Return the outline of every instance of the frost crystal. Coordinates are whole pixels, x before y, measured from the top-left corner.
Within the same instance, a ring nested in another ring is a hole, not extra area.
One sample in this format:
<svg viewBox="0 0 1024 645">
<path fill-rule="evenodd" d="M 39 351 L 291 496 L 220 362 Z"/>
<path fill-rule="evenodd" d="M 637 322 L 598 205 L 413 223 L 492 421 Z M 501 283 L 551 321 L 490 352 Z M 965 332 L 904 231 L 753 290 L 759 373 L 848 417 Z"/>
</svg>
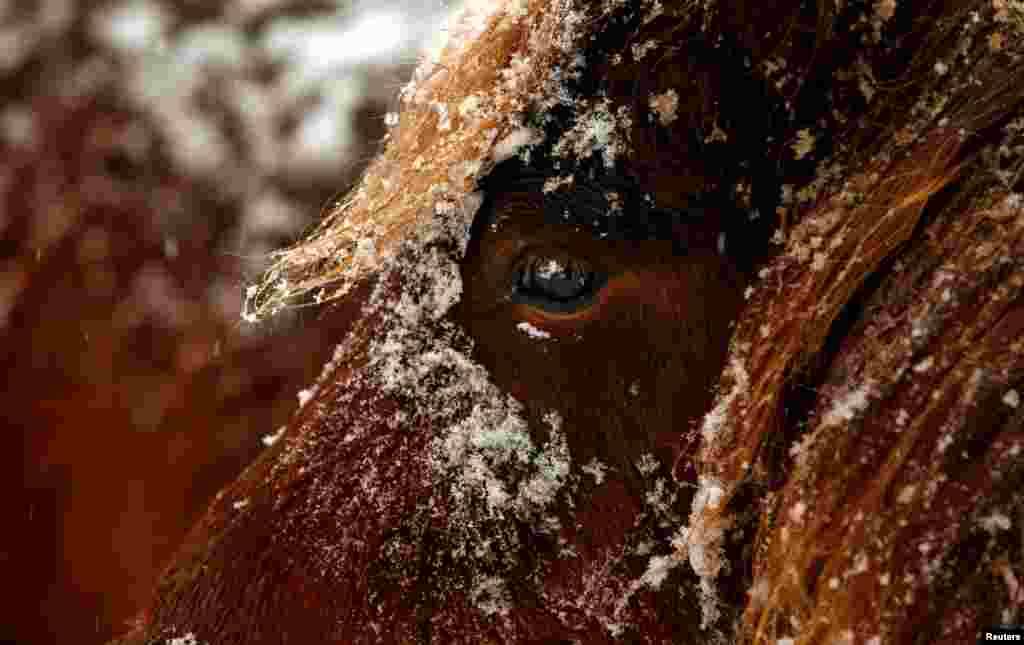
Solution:
<svg viewBox="0 0 1024 645">
<path fill-rule="evenodd" d="M 852 420 L 867 408 L 869 403 L 869 396 L 873 390 L 874 384 L 869 381 L 859 388 L 849 391 L 845 397 L 837 400 L 821 422 L 823 426 L 835 426 Z"/>
<path fill-rule="evenodd" d="M 511 595 L 505 583 L 500 577 L 491 577 L 481 578 L 471 592 L 471 601 L 487 616 L 497 613 L 502 615 L 507 614 L 512 606 Z"/>
<path fill-rule="evenodd" d="M 546 179 L 542 189 L 545 194 L 558 190 L 561 186 L 572 186 L 575 180 L 574 175 L 568 175 L 563 177 L 553 177 Z"/>
<path fill-rule="evenodd" d="M 604 480 L 607 467 L 595 458 L 593 458 L 588 463 L 582 466 L 582 471 L 594 477 L 596 486 L 602 484 Z"/>
<path fill-rule="evenodd" d="M 677 118 L 677 111 L 679 102 L 677 93 L 674 89 L 670 89 L 661 94 L 652 96 L 649 102 L 650 107 L 658 116 L 659 123 L 663 126 L 670 126 Z"/>
<path fill-rule="evenodd" d="M 796 458 L 798 467 L 804 469 L 814 444 L 822 432 L 831 428 L 840 427 L 852 421 L 864 412 L 870 404 L 871 396 L 875 389 L 875 383 L 869 380 L 859 387 L 848 391 L 844 396 L 838 397 L 834 400 L 830 409 L 826 412 L 818 425 L 811 431 L 795 442 L 790 449 L 790 455 Z"/>
<path fill-rule="evenodd" d="M 1016 389 L 1010 389 L 1004 394 L 1002 398 L 1002 402 L 1008 406 L 1015 409 L 1019 406 L 1020 402 L 1020 395 Z"/>
<path fill-rule="evenodd" d="M 645 453 L 641 455 L 636 464 L 637 469 L 644 475 L 649 475 L 657 471 L 659 467 L 659 462 L 651 453 Z"/>
<path fill-rule="evenodd" d="M 492 154 L 495 163 L 500 163 L 518 154 L 524 147 L 535 144 L 541 139 L 540 135 L 535 131 L 529 128 L 519 128 L 510 133 L 507 137 L 495 144 Z"/>
<path fill-rule="evenodd" d="M 718 434 L 726 420 L 728 412 L 734 401 L 749 389 L 749 377 L 742 361 L 734 356 L 727 367 L 726 371 L 728 376 L 733 379 L 734 384 L 727 395 L 721 396 L 711 411 L 705 416 L 701 428 L 702 437 L 706 443 L 710 444 Z"/>
<path fill-rule="evenodd" d="M 1008 516 L 994 511 L 992 514 L 980 519 L 979 523 L 982 528 L 990 534 L 994 534 L 999 531 L 1007 531 L 1011 528 L 1012 524 Z"/>
<path fill-rule="evenodd" d="M 551 334 L 548 332 L 537 328 L 528 322 L 521 322 L 516 325 L 517 329 L 531 338 L 538 339 L 547 339 L 551 338 Z"/>
<path fill-rule="evenodd" d="M 654 556 L 650 558 L 647 569 L 640 580 L 643 585 L 655 590 L 659 589 L 662 583 L 668 575 L 670 571 L 679 565 L 681 561 L 677 556 L 672 554 L 664 556 Z"/>
<path fill-rule="evenodd" d="M 679 538 L 680 545 L 686 548 L 691 566 L 700 579 L 699 585 L 701 596 L 702 620 L 702 629 L 705 629 L 716 621 L 720 615 L 718 596 L 714 582 L 720 572 L 726 565 L 723 546 L 725 532 L 731 525 L 731 520 L 727 518 L 709 518 L 705 511 L 718 508 L 725 494 L 723 483 L 714 478 L 701 476 L 698 491 L 693 500 L 689 526 L 681 531 Z"/>
<path fill-rule="evenodd" d="M 797 140 L 792 146 L 797 160 L 802 159 L 814 149 L 816 139 L 809 129 L 802 129 L 797 132 Z"/>
<path fill-rule="evenodd" d="M 284 425 L 277 429 L 273 434 L 266 435 L 261 438 L 261 442 L 268 447 L 273 446 L 283 435 L 288 426 Z"/>
<path fill-rule="evenodd" d="M 658 43 L 653 40 L 649 39 L 641 44 L 636 44 L 631 47 L 631 49 L 634 59 L 638 61 L 643 59 L 646 54 L 657 47 Z"/>
<path fill-rule="evenodd" d="M 297 395 L 298 400 L 300 409 L 304 407 L 314 396 L 316 393 L 318 387 L 314 386 L 313 387 L 299 391 Z"/>
<path fill-rule="evenodd" d="M 554 148 L 554 154 L 563 156 L 570 153 L 578 159 L 590 158 L 596 151 L 601 151 L 606 168 L 612 168 L 617 157 L 627 152 L 629 132 L 632 126 L 632 119 L 627 106 L 620 106 L 614 115 L 611 111 L 611 100 L 605 98 L 580 115 L 573 127 L 564 134 Z"/>
</svg>

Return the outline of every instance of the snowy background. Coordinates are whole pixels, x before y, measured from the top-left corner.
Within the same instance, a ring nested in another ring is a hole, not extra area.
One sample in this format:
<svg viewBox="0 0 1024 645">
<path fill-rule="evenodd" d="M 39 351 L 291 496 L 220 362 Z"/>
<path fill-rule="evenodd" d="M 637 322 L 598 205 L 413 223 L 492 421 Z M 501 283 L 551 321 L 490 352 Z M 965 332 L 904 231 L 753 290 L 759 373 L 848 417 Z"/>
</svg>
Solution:
<svg viewBox="0 0 1024 645">
<path fill-rule="evenodd" d="M 138 0 L 100 2 L 64 0 L 0 1 L 0 72 L 5 90 L 0 101 L 0 139 L 7 145 L 30 146 L 34 136 L 33 97 L 57 94 L 64 96 L 100 95 L 138 115 L 137 124 L 119 144 L 136 167 L 161 163 L 206 185 L 219 205 L 216 243 L 221 250 L 250 258 L 249 274 L 262 268 L 260 255 L 298 236 L 328 198 L 350 185 L 384 133 L 383 119 L 418 58 L 441 36 L 450 3 L 434 0 L 240 0 L 225 2 Z M 167 221 L 168 252 L 174 253 L 176 231 L 188 231 L 187 222 Z M 203 218 L 205 213 L 182 214 L 185 218 Z"/>
<path fill-rule="evenodd" d="M 0 613 L 0 642 L 98 644 L 123 630 L 196 512 L 263 448 L 260 438 L 288 419 L 296 407 L 296 393 L 316 375 L 329 340 L 285 320 L 261 327 L 240 324 L 243 289 L 268 263 L 267 253 L 299 238 L 329 199 L 347 190 L 379 147 L 386 115 L 418 60 L 438 45 L 451 4 L 436 0 L 115 0 L 0 0 L 0 364 L 8 381 L 0 391 L 0 434 L 17 443 L 0 465 L 0 487 L 17 491 L 0 510 L 17 528 L 0 539 L 0 574 L 22 584 Z"/>
</svg>

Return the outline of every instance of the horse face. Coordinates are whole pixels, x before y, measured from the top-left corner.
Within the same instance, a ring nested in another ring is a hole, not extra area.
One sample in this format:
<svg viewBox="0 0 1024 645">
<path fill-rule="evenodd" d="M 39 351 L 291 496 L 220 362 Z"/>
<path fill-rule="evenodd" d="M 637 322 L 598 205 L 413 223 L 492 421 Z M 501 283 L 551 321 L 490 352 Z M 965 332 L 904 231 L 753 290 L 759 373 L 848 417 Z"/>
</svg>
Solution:
<svg viewBox="0 0 1024 645">
<path fill-rule="evenodd" d="M 273 642 L 286 637 L 346 642 L 439 640 L 443 642 L 600 640 L 631 634 L 661 639 L 714 627 L 723 614 L 704 618 L 694 577 L 671 552 L 675 526 L 691 503 L 692 491 L 673 480 L 672 465 L 693 448 L 693 422 L 707 409 L 741 297 L 739 275 L 715 247 L 700 246 L 718 235 L 679 228 L 667 239 L 600 236 L 546 216 L 543 193 L 491 193 L 480 210 L 467 253 L 457 265 L 440 245 L 410 250 L 329 312 L 326 320 L 355 318 L 352 328 L 279 443 L 220 496 L 165 576 L 147 635 L 191 634 L 219 642 Z"/>
</svg>

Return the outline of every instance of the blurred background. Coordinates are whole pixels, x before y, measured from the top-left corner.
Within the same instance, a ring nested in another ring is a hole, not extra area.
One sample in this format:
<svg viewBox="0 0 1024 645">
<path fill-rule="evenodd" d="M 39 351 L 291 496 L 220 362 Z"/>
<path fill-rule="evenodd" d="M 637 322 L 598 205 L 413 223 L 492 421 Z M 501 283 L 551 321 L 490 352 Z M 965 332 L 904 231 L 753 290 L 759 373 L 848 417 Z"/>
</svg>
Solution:
<svg viewBox="0 0 1024 645">
<path fill-rule="evenodd" d="M 296 393 L 312 381 L 340 335 L 310 314 L 291 313 L 257 329 L 240 321 L 243 289 L 268 264 L 267 252 L 294 240 L 315 221 L 323 204 L 349 187 L 380 145 L 386 112 L 397 109 L 396 95 L 421 56 L 438 45 L 451 4 L 435 0 L 293 0 L 173 1 L 0 0 L 0 356 L 5 384 L 0 393 L 0 426 L 6 446 L 0 472 L 14 494 L 0 496 L 7 529 L 0 532 L 0 571 L 5 582 L 0 610 L 0 642 L 100 644 L 127 629 L 149 595 L 157 575 L 213 494 L 251 461 L 296 408 Z"/>
</svg>

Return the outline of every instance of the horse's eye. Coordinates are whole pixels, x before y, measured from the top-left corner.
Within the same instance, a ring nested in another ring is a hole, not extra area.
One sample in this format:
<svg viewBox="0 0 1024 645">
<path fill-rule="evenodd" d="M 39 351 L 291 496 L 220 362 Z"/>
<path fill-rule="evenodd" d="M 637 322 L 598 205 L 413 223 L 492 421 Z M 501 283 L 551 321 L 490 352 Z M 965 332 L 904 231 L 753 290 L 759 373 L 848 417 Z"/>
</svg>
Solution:
<svg viewBox="0 0 1024 645">
<path fill-rule="evenodd" d="M 595 296 L 607 281 L 607 276 L 589 263 L 560 251 L 527 251 L 515 265 L 513 270 L 511 298 L 512 303 L 528 305 L 550 313 L 568 314 L 577 312 L 591 305 Z"/>
</svg>

